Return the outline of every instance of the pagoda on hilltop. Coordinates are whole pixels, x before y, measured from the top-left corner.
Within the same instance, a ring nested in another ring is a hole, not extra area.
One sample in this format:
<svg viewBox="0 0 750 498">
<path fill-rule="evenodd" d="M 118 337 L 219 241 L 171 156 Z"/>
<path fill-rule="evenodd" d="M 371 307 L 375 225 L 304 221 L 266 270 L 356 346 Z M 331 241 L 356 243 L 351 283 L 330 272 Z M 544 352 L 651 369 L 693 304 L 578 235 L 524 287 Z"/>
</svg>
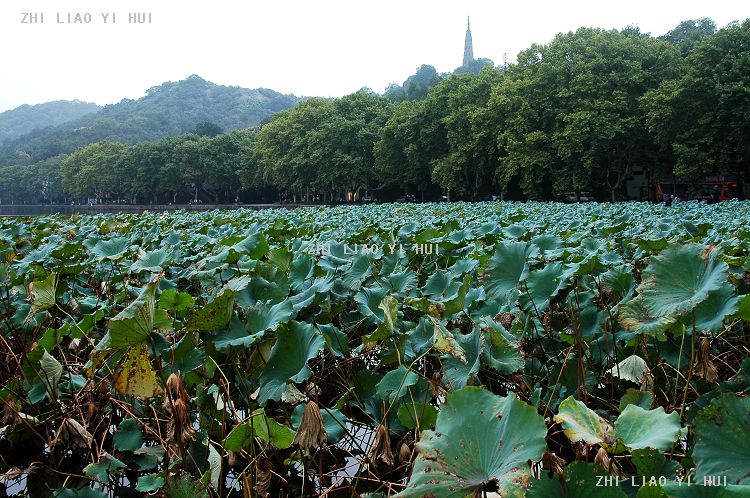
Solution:
<svg viewBox="0 0 750 498">
<path fill-rule="evenodd" d="M 472 36 L 470 28 L 470 19 L 467 15 L 467 29 L 465 37 L 465 44 L 464 49 L 463 62 L 462 66 L 469 67 L 474 61 Z"/>
<path fill-rule="evenodd" d="M 467 16 L 467 28 L 465 38 L 463 61 L 462 65 L 453 72 L 458 73 L 468 73 L 479 74 L 483 66 L 495 66 L 492 60 L 485 58 L 474 59 L 474 55 L 472 35 L 470 25 L 470 18 Z"/>
</svg>

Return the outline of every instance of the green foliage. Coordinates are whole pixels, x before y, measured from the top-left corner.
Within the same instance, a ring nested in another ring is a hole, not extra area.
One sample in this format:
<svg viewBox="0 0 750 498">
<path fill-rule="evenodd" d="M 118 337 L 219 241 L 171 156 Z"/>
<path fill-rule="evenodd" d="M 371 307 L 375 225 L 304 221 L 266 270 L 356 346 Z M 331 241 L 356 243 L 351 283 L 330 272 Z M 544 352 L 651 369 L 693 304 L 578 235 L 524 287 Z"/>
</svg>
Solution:
<svg viewBox="0 0 750 498">
<path fill-rule="evenodd" d="M 660 317 L 685 314 L 694 310 L 696 306 L 707 299 L 711 292 L 718 290 L 727 277 L 728 266 L 721 260 L 716 250 L 697 244 L 688 244 L 669 249 L 652 258 L 644 273 L 642 282 L 638 289 L 644 300 L 644 305 L 653 316 Z"/>
<path fill-rule="evenodd" d="M 308 366 L 308 361 L 316 357 L 324 347 L 323 337 L 310 324 L 290 321 L 287 327 L 282 328 L 277 331 L 277 337 L 265 367 L 259 378 L 260 388 L 258 401 L 262 406 L 269 400 L 279 400 L 287 388 L 287 382 L 300 383 L 309 378 L 312 373 Z"/>
<path fill-rule="evenodd" d="M 697 43 L 705 37 L 715 34 L 717 30 L 715 22 L 708 18 L 700 18 L 695 20 L 687 20 L 683 21 L 677 26 L 659 38 L 669 42 L 679 47 L 683 55 L 690 53 Z"/>
<path fill-rule="evenodd" d="M 661 406 L 653 410 L 646 410 L 634 404 L 629 404 L 622 412 L 614 423 L 617 435 L 628 448 L 635 449 L 650 448 L 662 450 L 667 450 L 673 446 L 679 434 L 681 427 L 678 413 L 665 414 L 664 410 Z"/>
<path fill-rule="evenodd" d="M 418 444 L 418 454 L 407 489 L 398 494 L 399 497 L 432 495 L 444 497 L 456 497 L 471 496 L 488 486 L 493 483 L 502 495 L 520 494 L 529 481 L 531 470 L 526 462 L 539 460 L 544 452 L 546 428 L 542 419 L 532 408 L 513 396 L 499 397 L 479 388 L 467 387 L 450 394 L 438 415 L 435 430 L 422 431 L 421 440 Z"/>
<path fill-rule="evenodd" d="M 373 168 L 373 148 L 380 130 L 390 114 L 390 105 L 387 99 L 369 92 L 363 90 L 336 100 L 314 98 L 306 100 L 296 107 L 276 115 L 260 130 L 254 149 L 254 157 L 258 165 L 258 174 L 264 182 L 280 189 L 311 190 L 323 193 L 330 199 L 334 194 L 343 198 L 345 191 L 356 192 L 377 188 L 381 182 Z"/>
<path fill-rule="evenodd" d="M 155 278 L 144 287 L 137 298 L 126 308 L 109 321 L 110 330 L 109 335 L 109 342 L 102 344 L 114 348 L 119 348 L 142 343 L 152 332 L 154 328 L 155 305 L 154 300 L 160 278 Z"/>
<path fill-rule="evenodd" d="M 747 471 L 750 466 L 748 447 L 750 447 L 750 398 L 740 398 L 731 393 L 726 393 L 716 400 L 699 415 L 695 422 L 696 441 L 693 456 L 696 468 L 696 480 L 702 481 L 704 477 L 719 476 L 726 476 L 728 484 L 750 485 L 750 476 Z"/>
<path fill-rule="evenodd" d="M 118 430 L 115 434 L 113 439 L 115 448 L 120 451 L 133 451 L 139 449 L 143 442 L 143 435 L 141 431 L 141 424 L 135 419 L 125 419 L 120 424 Z"/>
<path fill-rule="evenodd" d="M 0 475 L 28 475 L 28 495 L 42 482 L 50 489 L 72 489 L 92 481 L 109 493 L 143 492 L 195 496 L 231 494 L 230 490 L 296 496 L 324 493 L 315 475 L 342 475 L 334 493 L 364 495 L 388 485 L 405 496 L 461 496 L 493 492 L 513 496 L 677 496 L 675 478 L 692 476 L 694 493 L 732 496 L 747 490 L 745 468 L 750 361 L 746 351 L 750 203 L 736 201 L 712 205 L 576 204 L 496 202 L 252 210 L 0 218 L 0 360 L 0 402 Z M 718 492 L 699 485 L 701 478 L 728 475 Z M 379 246 L 375 251 L 355 254 L 345 249 L 356 243 Z M 419 254 L 413 243 L 437 243 L 438 253 Z M 332 240 L 330 254 L 312 254 L 310 246 Z M 611 472 L 623 477 L 598 488 L 596 482 Z M 643 479 L 658 478 L 651 486 L 632 487 Z M 80 476 L 66 484 L 60 474 Z M 232 469 L 244 469 L 236 483 Z"/>
<path fill-rule="evenodd" d="M 741 23 L 733 23 L 711 35 L 715 27 L 712 22 L 702 19 L 698 21 L 687 21 L 679 26 L 676 33 L 669 32 L 686 55 L 681 73 L 663 82 L 659 87 L 646 95 L 644 101 L 649 128 L 659 136 L 660 143 L 674 154 L 676 175 L 687 178 L 699 178 L 719 169 L 745 178 L 748 174 L 748 144 L 746 139 L 750 112 L 750 101 L 744 89 L 750 84 L 748 72 L 744 70 L 750 60 L 748 45 L 750 38 L 750 18 Z"/>
</svg>

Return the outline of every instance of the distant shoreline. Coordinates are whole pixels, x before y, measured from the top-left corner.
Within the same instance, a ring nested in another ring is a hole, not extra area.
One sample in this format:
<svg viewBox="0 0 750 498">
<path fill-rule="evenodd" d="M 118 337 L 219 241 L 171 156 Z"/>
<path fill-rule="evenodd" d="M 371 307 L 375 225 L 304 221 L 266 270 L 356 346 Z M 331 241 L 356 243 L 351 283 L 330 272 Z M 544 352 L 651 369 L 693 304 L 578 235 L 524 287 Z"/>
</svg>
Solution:
<svg viewBox="0 0 750 498">
<path fill-rule="evenodd" d="M 154 212 L 163 212 L 184 210 L 189 211 L 231 210 L 240 209 L 271 209 L 322 206 L 318 204 L 287 204 L 271 203 L 269 204 L 156 204 L 151 205 L 145 204 L 130 205 L 126 204 L 74 205 L 66 205 L 62 204 L 54 205 L 39 204 L 35 205 L 28 204 L 0 205 L 0 216 L 31 216 L 53 214 L 85 214 L 108 213 L 141 213 L 145 211 Z"/>
</svg>

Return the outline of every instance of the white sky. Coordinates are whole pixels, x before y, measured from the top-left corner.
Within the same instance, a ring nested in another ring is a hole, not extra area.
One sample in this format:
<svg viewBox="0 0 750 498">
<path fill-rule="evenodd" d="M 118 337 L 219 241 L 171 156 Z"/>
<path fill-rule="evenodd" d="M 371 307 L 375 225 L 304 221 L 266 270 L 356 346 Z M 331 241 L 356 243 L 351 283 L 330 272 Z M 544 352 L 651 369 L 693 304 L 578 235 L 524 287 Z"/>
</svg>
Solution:
<svg viewBox="0 0 750 498">
<path fill-rule="evenodd" d="M 149 87 L 197 74 L 215 83 L 253 88 L 264 87 L 301 96 L 341 96 L 366 86 L 381 93 L 390 82 L 401 83 L 422 64 L 433 64 L 440 73 L 453 70 L 461 63 L 467 15 L 471 17 L 475 57 L 487 57 L 500 65 L 506 52 L 511 63 L 518 52 L 535 42 L 548 43 L 557 32 L 573 30 L 582 26 L 617 29 L 636 24 L 644 31 L 659 36 L 686 19 L 710 17 L 720 26 L 750 17 L 750 2 L 735 0 L 635 0 L 619 1 L 545 0 L 505 2 L 498 0 L 265 0 L 0 0 L 0 110 L 60 99 L 79 99 L 104 104 L 143 96 Z M 57 24 L 57 13 L 64 21 L 69 13 L 91 13 L 90 25 Z M 129 12 L 152 12 L 152 24 L 128 25 Z M 22 12 L 44 12 L 44 24 L 21 24 Z M 116 12 L 116 24 L 103 24 L 101 12 Z"/>
</svg>

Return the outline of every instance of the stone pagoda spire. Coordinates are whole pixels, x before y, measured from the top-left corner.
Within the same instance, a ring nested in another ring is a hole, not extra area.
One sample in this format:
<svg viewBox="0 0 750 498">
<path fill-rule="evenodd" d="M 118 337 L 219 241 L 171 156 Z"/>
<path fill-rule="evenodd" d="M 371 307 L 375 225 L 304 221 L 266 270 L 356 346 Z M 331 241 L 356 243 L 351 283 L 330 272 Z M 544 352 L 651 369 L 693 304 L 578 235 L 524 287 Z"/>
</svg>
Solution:
<svg viewBox="0 0 750 498">
<path fill-rule="evenodd" d="M 466 33 L 463 60 L 463 66 L 468 66 L 474 61 L 472 37 L 470 29 L 470 20 L 467 16 L 467 29 Z"/>
</svg>

